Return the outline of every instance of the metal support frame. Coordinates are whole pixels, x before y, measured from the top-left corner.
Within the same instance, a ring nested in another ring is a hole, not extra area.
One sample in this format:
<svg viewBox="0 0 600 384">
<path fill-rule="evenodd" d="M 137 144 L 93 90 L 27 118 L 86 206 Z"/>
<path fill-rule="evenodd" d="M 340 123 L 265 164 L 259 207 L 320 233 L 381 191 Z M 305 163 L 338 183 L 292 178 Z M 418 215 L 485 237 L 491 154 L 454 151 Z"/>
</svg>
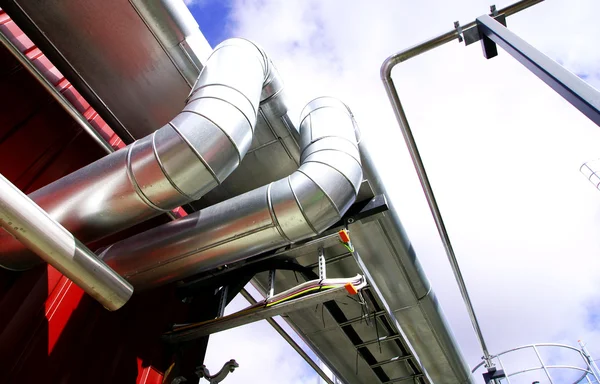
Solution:
<svg viewBox="0 0 600 384">
<path fill-rule="evenodd" d="M 418 176 L 445 250 L 474 329 L 487 364 L 492 365 L 489 352 L 480 326 L 478 321 L 459 266 L 445 225 L 422 160 L 395 85 L 391 75 L 393 68 L 397 65 L 412 58 L 457 39 L 459 35 L 459 28 L 455 28 L 450 31 L 417 45 L 388 57 L 383 63 L 381 69 L 381 78 L 392 106 Z M 544 0 L 523 0 L 500 10 L 492 10 L 493 14 L 509 16 L 528 8 Z M 477 28 L 477 20 L 460 27 L 464 34 L 471 28 Z"/>
<path fill-rule="evenodd" d="M 338 287 L 285 302 L 275 306 L 254 309 L 242 314 L 234 314 L 206 322 L 203 324 L 192 328 L 186 331 L 182 331 L 172 334 L 166 334 L 162 337 L 169 342 L 179 342 L 192 340 L 240 326 L 287 313 L 346 296 L 348 294 L 345 287 Z"/>
<path fill-rule="evenodd" d="M 511 379 L 521 374 L 534 371 L 543 371 L 547 378 L 549 383 L 552 384 L 556 382 L 551 373 L 557 370 L 566 370 L 580 372 L 581 376 L 573 382 L 580 383 L 584 380 L 589 384 L 600 382 L 600 378 L 594 368 L 595 364 L 581 343 L 582 350 L 568 345 L 552 343 L 542 343 L 540 344 L 532 344 L 510 349 L 495 355 L 490 356 L 490 358 L 497 361 L 502 370 L 502 378 L 507 384 L 511 384 Z M 539 347 L 550 348 L 548 347 L 572 351 L 576 353 L 581 357 L 583 363 L 585 363 L 585 367 L 570 365 L 549 365 L 544 362 L 539 351 Z M 532 349 L 540 365 L 523 369 L 513 372 L 506 371 L 503 363 L 500 357 L 513 352 L 527 349 Z M 470 371 L 474 373 L 487 363 L 482 361 Z M 492 376 L 488 382 L 493 383 L 496 378 Z M 485 373 L 483 378 L 487 377 Z M 590 380 L 591 377 L 594 381 Z"/>
<path fill-rule="evenodd" d="M 335 303 L 331 302 L 324 303 L 324 306 L 330 313 L 335 321 L 335 323 L 349 339 L 356 351 L 358 356 L 363 357 L 368 367 L 372 370 L 375 375 L 379 377 L 382 383 L 396 383 L 411 380 L 414 382 L 422 382 L 420 378 L 425 376 L 415 365 L 414 361 L 415 356 L 409 353 L 399 355 L 393 358 L 382 361 L 378 361 L 371 355 L 369 350 L 364 348 L 372 344 L 390 342 L 401 343 L 402 336 L 389 328 L 394 327 L 399 327 L 387 318 L 387 312 L 379 309 L 376 303 L 370 298 L 371 304 L 374 311 L 365 313 L 359 317 L 350 319 L 346 319 L 342 312 L 337 308 Z M 348 332 L 353 333 L 352 325 L 363 321 L 368 322 L 369 320 L 381 322 L 383 329 L 390 333 L 364 342 L 355 340 Z M 322 272 L 330 262 L 338 261 L 340 257 L 344 258 L 354 255 L 349 252 L 329 258 L 325 258 L 323 246 L 314 246 L 314 251 L 318 253 L 317 262 L 305 268 L 312 271 L 307 275 L 303 275 L 307 279 L 315 279 L 324 277 Z M 407 368 L 415 372 L 411 375 L 397 378 L 381 377 L 381 366 L 393 363 L 403 363 L 407 365 Z M 370 297 L 369 292 L 370 286 L 366 286 L 362 292 L 368 294 L 362 298 L 365 300 Z M 339 243 L 339 235 L 334 235 L 335 242 L 329 246 Z M 312 272 L 313 268 L 319 268 L 318 273 Z M 338 318 L 340 312 L 345 319 Z M 388 322 L 388 329 L 384 324 Z M 364 353 L 370 355 L 365 357 Z M 293 324 L 289 325 L 294 329 Z M 266 289 L 268 293 L 268 285 Z"/>
<path fill-rule="evenodd" d="M 133 287 L 122 277 L 109 267 L 59 223 L 53 219 L 41 208 L 8 180 L 0 174 L 0 226 L 40 257 L 66 276 L 109 310 L 117 310 L 127 302 L 133 293 Z"/>
<path fill-rule="evenodd" d="M 319 279 L 321 280 L 325 280 L 326 278 L 326 262 L 323 248 L 319 248 L 318 252 L 319 252 L 318 258 L 319 274 Z"/>
<path fill-rule="evenodd" d="M 497 21 L 486 14 L 475 19 L 484 45 L 484 57 L 490 58 L 490 48 L 492 54 L 497 52 L 496 43 L 570 103 L 596 124 L 600 126 L 600 93 L 577 76 L 566 69 L 562 66 L 533 47 Z"/>
</svg>

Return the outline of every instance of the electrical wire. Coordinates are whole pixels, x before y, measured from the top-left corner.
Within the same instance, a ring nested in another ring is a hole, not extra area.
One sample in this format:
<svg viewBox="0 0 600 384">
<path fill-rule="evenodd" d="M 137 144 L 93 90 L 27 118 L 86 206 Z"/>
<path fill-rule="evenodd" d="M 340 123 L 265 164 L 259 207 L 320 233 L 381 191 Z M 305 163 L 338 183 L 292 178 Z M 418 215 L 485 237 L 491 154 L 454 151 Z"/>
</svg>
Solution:
<svg viewBox="0 0 600 384">
<path fill-rule="evenodd" d="M 271 307 L 279 305 L 285 302 L 318 292 L 342 287 L 348 284 L 352 284 L 356 288 L 360 290 L 367 284 L 363 276 L 358 275 L 352 278 L 345 278 L 319 279 L 306 282 L 248 307 L 226 317 L 231 318 L 236 318 L 257 311 L 266 307 Z M 201 322 L 185 324 L 175 324 L 170 332 L 164 334 L 172 334 L 180 331 L 192 329 L 214 321 L 215 320 L 209 320 Z"/>
</svg>

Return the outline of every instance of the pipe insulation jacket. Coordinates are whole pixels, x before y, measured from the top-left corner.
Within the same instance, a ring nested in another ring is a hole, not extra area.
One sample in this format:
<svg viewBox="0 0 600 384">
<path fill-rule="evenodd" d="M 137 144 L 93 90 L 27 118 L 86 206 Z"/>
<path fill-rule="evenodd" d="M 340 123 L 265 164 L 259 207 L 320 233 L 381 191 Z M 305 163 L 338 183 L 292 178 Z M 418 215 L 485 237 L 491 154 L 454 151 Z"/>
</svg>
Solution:
<svg viewBox="0 0 600 384">
<path fill-rule="evenodd" d="M 30 198 L 84 244 L 120 231 L 199 198 L 218 185 L 236 169 L 250 147 L 261 100 L 280 93 L 283 86 L 271 62 L 255 44 L 243 39 L 228 39 L 216 47 L 201 72 L 182 111 L 160 129 L 120 150 L 106 156 L 30 194 Z M 9 269 L 22 271 L 42 261 L 19 242 L 3 231 L 0 235 L 0 265 Z"/>
<path fill-rule="evenodd" d="M 128 280 L 137 290 L 151 288 L 248 258 L 273 249 L 317 235 L 338 221 L 355 201 L 363 176 L 357 140 L 357 127 L 350 111 L 342 102 L 332 98 L 325 97 L 314 100 L 306 106 L 301 115 L 300 132 L 302 153 L 300 167 L 289 176 L 217 204 L 195 213 L 116 243 L 104 250 L 100 256 L 109 265 Z"/>
</svg>

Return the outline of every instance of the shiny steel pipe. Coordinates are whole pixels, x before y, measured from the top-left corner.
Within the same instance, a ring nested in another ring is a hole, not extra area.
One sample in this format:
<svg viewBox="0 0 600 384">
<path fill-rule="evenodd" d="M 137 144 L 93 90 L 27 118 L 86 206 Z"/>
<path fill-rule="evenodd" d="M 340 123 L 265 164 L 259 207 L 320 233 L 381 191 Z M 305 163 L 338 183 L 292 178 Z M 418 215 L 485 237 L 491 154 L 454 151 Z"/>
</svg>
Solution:
<svg viewBox="0 0 600 384">
<path fill-rule="evenodd" d="M 263 88 L 271 84 L 274 71 L 270 62 L 262 50 L 248 40 L 228 39 L 215 48 L 198 78 L 182 112 L 156 132 L 129 145 L 34 192 L 29 196 L 52 217 L 84 243 L 107 236 L 199 198 L 223 181 L 239 164 L 251 145 Z M 0 235 L 0 265 L 9 269 L 21 270 L 35 265 L 39 260 L 16 240 Z"/>
<path fill-rule="evenodd" d="M 490 355 L 472 303 L 457 260 L 446 228 L 422 160 L 395 85 L 391 76 L 392 71 L 395 66 L 407 60 L 458 38 L 460 34 L 458 30 L 454 29 L 415 46 L 388 57 L 383 63 L 381 69 L 381 78 L 397 119 L 424 192 L 445 250 L 471 321 L 487 363 L 491 364 Z M 499 10 L 498 14 L 509 16 L 539 3 L 544 0 L 523 0 Z M 463 26 L 463 30 L 475 27 L 477 23 L 474 21 Z"/>
<path fill-rule="evenodd" d="M 300 137 L 302 151 L 300 168 L 290 176 L 179 219 L 114 244 L 99 255 L 104 261 L 129 281 L 137 289 L 151 288 L 254 256 L 267 251 L 317 235 L 338 221 L 355 200 L 362 180 L 362 170 L 357 141 L 356 125 L 350 110 L 340 101 L 330 98 L 320 98 L 310 102 L 301 114 Z"/>
<path fill-rule="evenodd" d="M 290 158 L 295 161 L 300 157 L 299 138 L 298 130 L 294 125 L 289 115 L 287 97 L 283 82 L 278 72 L 272 64 L 271 66 L 272 70 L 261 95 L 261 102 L 259 111 L 259 115 L 270 130 L 276 140 L 280 142 Z"/>
<path fill-rule="evenodd" d="M 45 212 L 8 180 L 0 174 L 0 225 L 18 241 L 19 241 L 66 276 L 109 310 L 113 311 L 118 309 L 126 303 L 133 293 L 133 287 L 113 270 L 97 258 L 95 254 L 74 238 L 72 234 L 50 217 Z"/>
</svg>

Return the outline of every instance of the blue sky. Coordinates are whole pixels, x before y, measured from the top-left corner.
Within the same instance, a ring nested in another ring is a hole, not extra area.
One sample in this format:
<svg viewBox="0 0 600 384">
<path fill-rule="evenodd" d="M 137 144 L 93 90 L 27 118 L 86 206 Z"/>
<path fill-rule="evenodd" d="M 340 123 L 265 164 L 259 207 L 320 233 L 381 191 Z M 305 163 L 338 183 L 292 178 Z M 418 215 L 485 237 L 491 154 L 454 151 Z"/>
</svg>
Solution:
<svg viewBox="0 0 600 384">
<path fill-rule="evenodd" d="M 502 51 L 494 60 L 485 61 L 477 44 L 466 48 L 456 41 L 402 65 L 393 73 L 443 214 L 488 344 L 494 353 L 519 345 L 538 342 L 558 342 L 575 345 L 580 338 L 586 340 L 592 353 L 600 357 L 599 291 L 598 272 L 600 268 L 600 193 L 579 174 L 580 164 L 600 157 L 600 130 Z M 263 46 L 281 73 L 291 96 L 291 109 L 299 111 L 312 98 L 326 94 L 337 96 L 350 105 L 370 146 L 376 146 L 379 164 L 410 238 L 438 296 L 469 365 L 476 365 L 481 354 L 406 150 L 379 79 L 379 66 L 386 56 L 452 28 L 454 19 L 466 23 L 488 10 L 489 3 L 478 0 L 416 2 L 405 0 L 367 2 L 244 0 L 230 2 L 195 0 L 189 6 L 212 47 L 232 35 L 248 38 Z M 549 0 L 508 19 L 510 29 L 594 86 L 600 87 L 600 50 L 596 41 L 600 31 L 596 18 L 600 5 L 596 0 L 565 1 Z M 266 336 L 259 340 L 275 352 L 267 358 L 283 364 L 284 369 L 267 377 L 274 382 L 306 382 L 306 370 L 293 368 L 301 363 L 265 323 L 252 331 L 214 337 L 208 357 L 217 365 L 246 351 L 251 360 L 257 332 Z M 231 382 L 243 382 L 243 362 Z M 234 343 L 233 357 L 222 346 Z M 512 0 L 496 1 L 498 8 L 508 5 Z M 246 342 L 240 341 L 245 334 L 251 338 Z M 265 357 L 256 357 L 263 365 Z"/>
<path fill-rule="evenodd" d="M 231 37 L 228 33 L 229 29 L 226 27 L 228 23 L 228 16 L 230 11 L 231 5 L 229 1 L 208 0 L 199 1 L 187 0 L 188 6 L 199 25 L 201 30 L 211 46 L 213 47 L 225 39 Z"/>
</svg>

